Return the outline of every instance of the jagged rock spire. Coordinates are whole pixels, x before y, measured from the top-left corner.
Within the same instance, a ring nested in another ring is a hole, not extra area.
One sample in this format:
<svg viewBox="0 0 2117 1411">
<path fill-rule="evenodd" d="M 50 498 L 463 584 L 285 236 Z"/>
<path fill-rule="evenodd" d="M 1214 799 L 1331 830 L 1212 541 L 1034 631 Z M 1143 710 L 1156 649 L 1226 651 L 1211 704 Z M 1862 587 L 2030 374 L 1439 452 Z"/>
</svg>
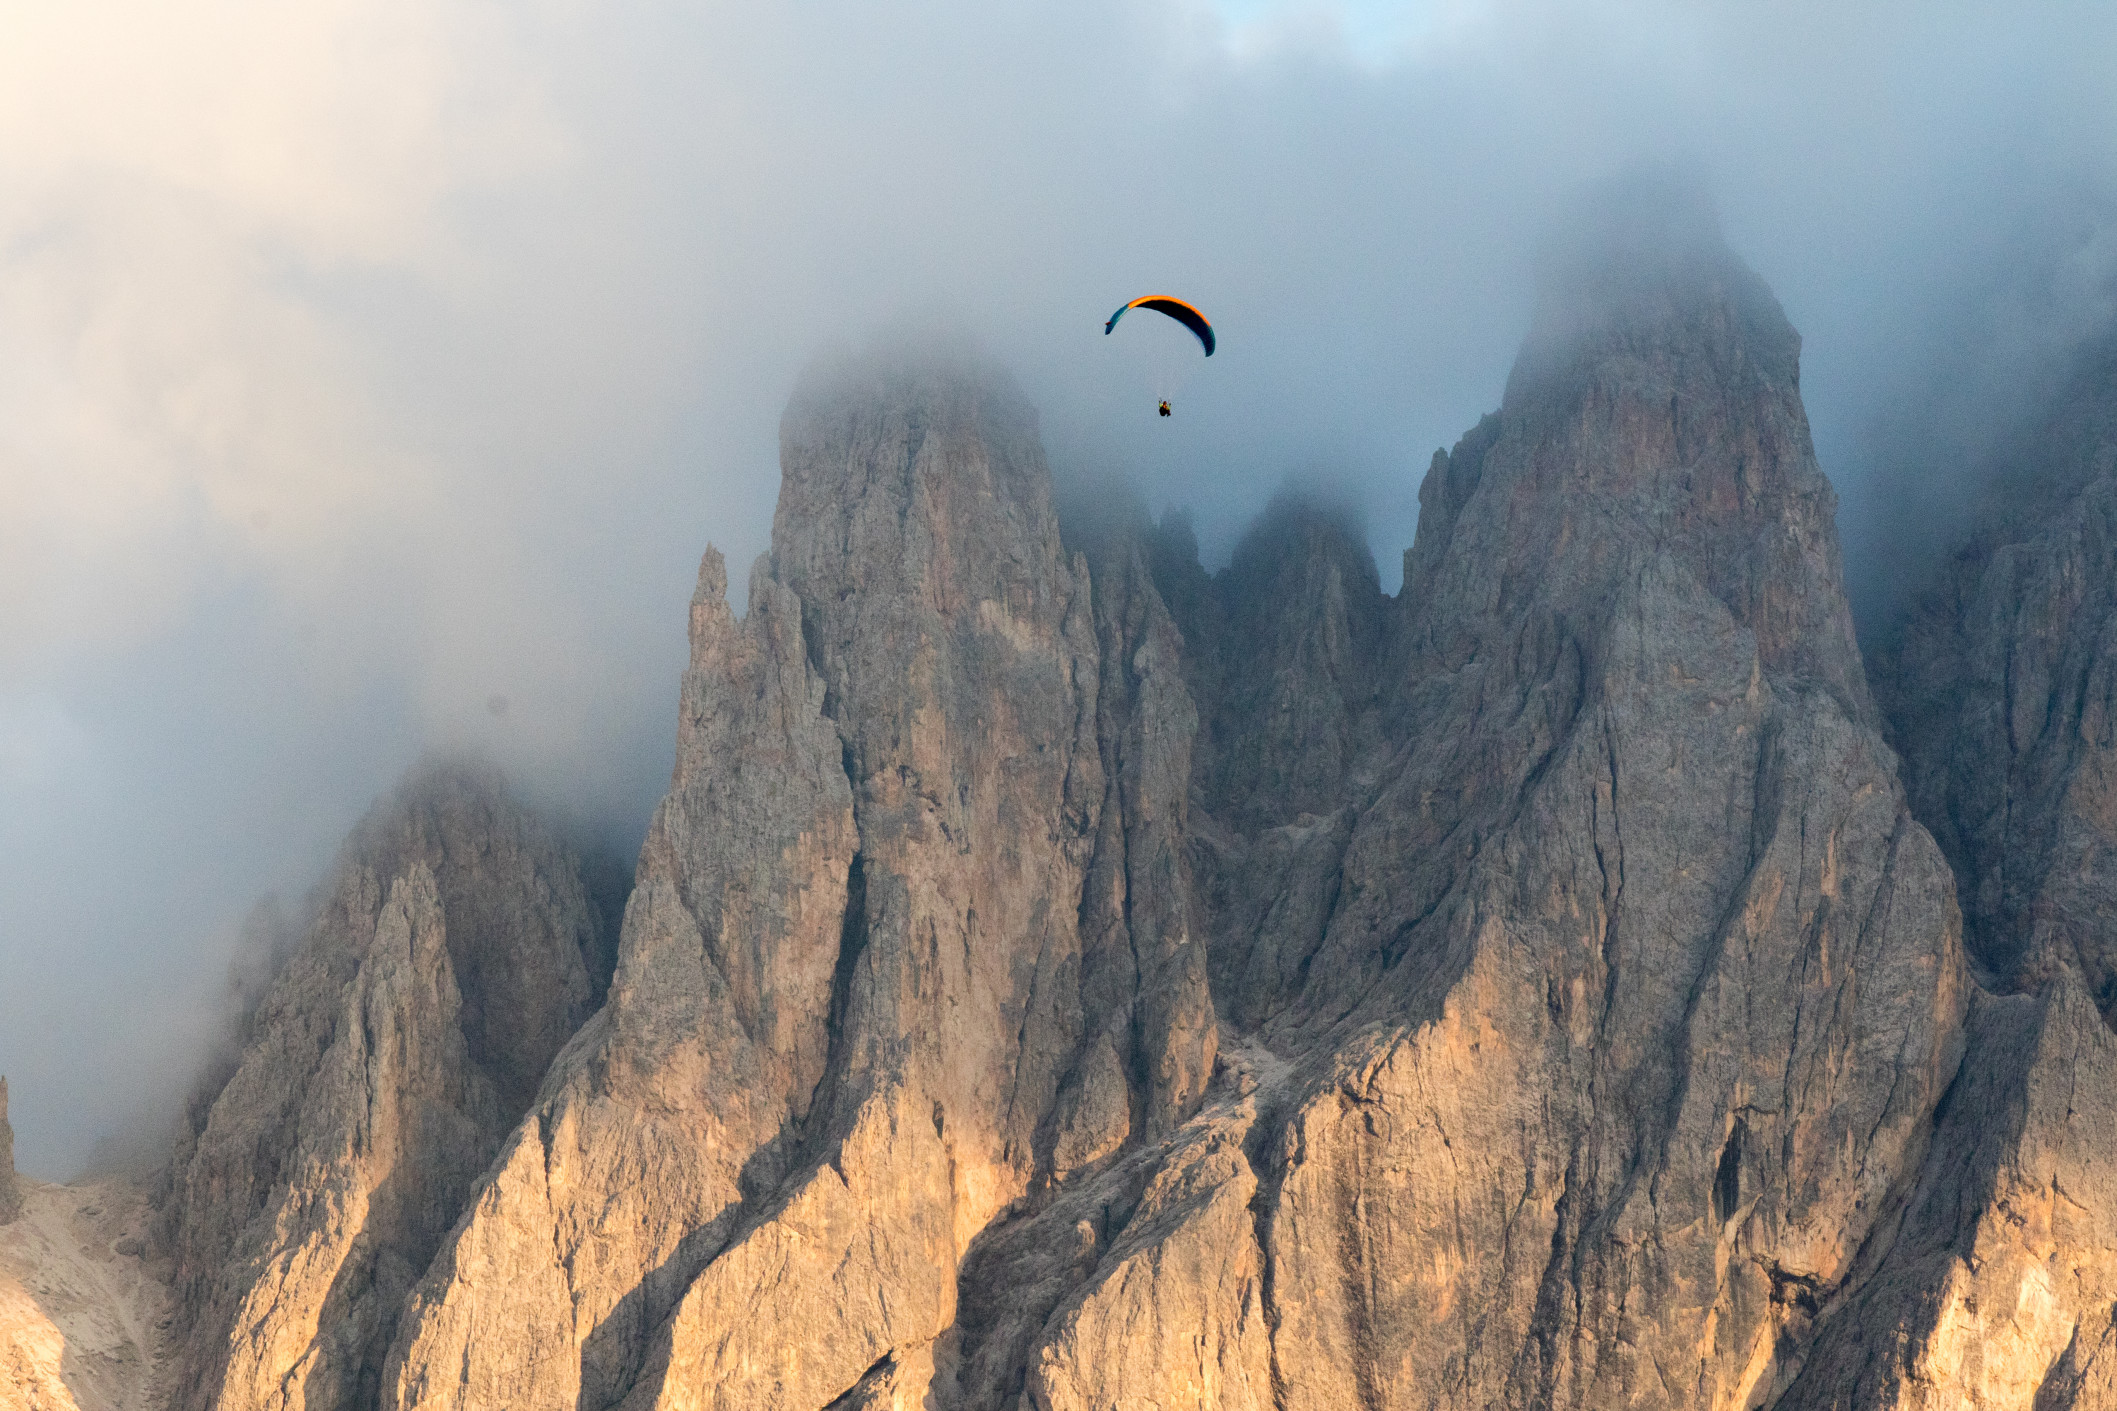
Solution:
<svg viewBox="0 0 2117 1411">
<path fill-rule="evenodd" d="M 1278 1054 L 1305 1057 L 1283 1090 L 1284 1126 L 1252 1140 L 1272 1287 L 1293 1291 L 1263 1308 L 1285 1405 L 1394 1404 L 1391 1388 L 1461 1386 L 1467 1400 L 1530 1404 L 1744 1404 L 1792 1373 L 1771 1349 L 1799 1344 L 1812 1313 L 1784 1289 L 1836 1287 L 1891 1186 L 1916 1170 L 1926 1118 L 1956 1062 L 1965 983 L 1946 868 L 1906 808 L 1872 718 L 1838 575 L 1831 493 L 1814 461 L 1799 403 L 1794 333 L 1754 279 L 1687 208 L 1651 239 L 1635 238 L 1640 211 L 1552 264 L 1538 321 L 1501 405 L 1429 472 L 1388 656 L 1380 772 L 1340 842 L 1297 824 L 1259 836 L 1253 853 L 1323 861 L 1321 934 L 1289 956 L 1277 913 L 1215 934 L 1215 972 L 1282 978 L 1262 1036 Z"/>
<path fill-rule="evenodd" d="M 1777 676 L 1816 680 L 1858 721 L 1875 721 L 1842 584 L 1834 492 L 1817 465 L 1799 390 L 1799 338 L 1765 284 L 1724 245 L 1710 206 L 1696 190 L 1665 178 L 1643 177 L 1600 193 L 1583 220 L 1587 235 L 1555 246 L 1546 259 L 1535 320 L 1498 410 L 1436 464 L 1420 490 L 1421 518 L 1405 567 L 1408 610 L 1425 620 L 1412 639 L 1448 659 L 1476 649 L 1481 623 L 1499 621 L 1532 587 L 1587 607 L 1633 555 L 1650 552 L 1689 573 L 1756 639 L 1760 665 Z"/>
<path fill-rule="evenodd" d="M 608 1006 L 560 1065 L 416 1302 L 392 1365 L 392 1404 L 461 1406 L 822 1405 L 859 1384 L 922 1391 L 950 1354 L 970 1247 L 1007 1209 L 1038 1204 L 1181 1124 L 1201 1100 L 1217 1039 L 1201 949 L 1191 943 L 1181 838 L 1191 716 L 1169 628 L 1142 570 L 1104 585 L 1062 547 L 1033 414 L 1014 385 L 964 349 L 929 348 L 819 368 L 796 393 L 782 425 L 783 487 L 771 552 L 752 569 L 747 618 L 728 610 L 717 553 L 701 567 L 673 786 L 650 831 Z"/>
</svg>

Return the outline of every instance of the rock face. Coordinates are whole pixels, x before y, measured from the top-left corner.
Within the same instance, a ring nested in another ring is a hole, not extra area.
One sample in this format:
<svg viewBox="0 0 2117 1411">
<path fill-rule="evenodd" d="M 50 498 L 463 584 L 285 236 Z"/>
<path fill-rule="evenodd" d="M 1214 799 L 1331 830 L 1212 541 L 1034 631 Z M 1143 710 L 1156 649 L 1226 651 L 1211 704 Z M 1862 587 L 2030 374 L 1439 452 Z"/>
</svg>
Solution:
<svg viewBox="0 0 2117 1411">
<path fill-rule="evenodd" d="M 719 555 L 708 552 L 694 603 L 675 780 L 649 834 L 608 1005 L 565 1056 L 417 1298 L 391 1365 L 392 1405 L 820 1407 L 843 1395 L 912 1398 L 957 1355 L 958 1266 L 994 1217 L 1184 1121 L 1205 1091 L 1216 1038 L 1201 949 L 1191 943 L 1181 842 L 1192 718 L 1169 625 L 1137 568 L 1106 600 L 1092 595 L 1086 562 L 1064 556 L 1032 413 L 1005 380 L 937 353 L 887 367 L 851 365 L 818 376 L 797 395 L 782 428 L 785 480 L 770 554 L 752 570 L 746 618 L 729 612 Z"/>
<path fill-rule="evenodd" d="M 2106 1015 L 2117 1014 L 2117 342 L 2090 350 L 2070 387 L 1995 472 L 1992 511 L 1912 619 L 1884 668 L 1915 802 L 1957 867 L 1972 948 L 2002 985 L 2029 985 L 2067 970 L 2084 982 Z"/>
<path fill-rule="evenodd" d="M 1937 1114 L 1930 1158 L 1915 1188 L 1885 1217 L 1885 1236 L 1862 1254 L 1860 1275 L 1837 1307 L 1825 1309 L 1824 1330 L 1784 1405 L 1857 1408 L 2036 1407 L 2037 1411 L 2117 1405 L 2111 1312 L 2117 1309 L 2117 1188 L 2110 1166 L 2117 1149 L 2117 1044 L 2078 984 L 2054 982 L 2031 994 L 1997 997 L 1979 991 L 1971 1011 L 1969 1054 Z"/>
<path fill-rule="evenodd" d="M 1372 559 L 1354 521 L 1343 513 L 1282 495 L 1238 545 L 1229 569 L 1208 584 L 1186 525 L 1168 525 L 1146 536 L 1157 582 L 1183 633 L 1185 675 L 1196 697 L 1211 706 L 1200 728 L 1194 777 L 1201 798 L 1217 819 L 1248 832 L 1283 824 L 1305 813 L 1324 817 L 1344 808 L 1359 789 L 1353 772 L 1375 752 L 1375 719 L 1388 607 Z"/>
<path fill-rule="evenodd" d="M 552 1057 L 589 1015 L 596 922 L 571 857 L 482 771 L 435 767 L 416 776 L 355 833 L 302 945 L 262 998 L 236 1069 L 199 1109 L 172 1162 L 162 1205 L 178 1303 L 177 1407 L 354 1407 L 377 1403 L 383 1359 L 412 1285 L 434 1257 L 478 1178 L 533 1097 Z"/>
<path fill-rule="evenodd" d="M 24 1181 L 19 1218 L 0 1229 L 0 1406 L 28 1411 L 162 1411 L 168 1402 L 170 1298 L 159 1265 L 146 1254 L 146 1237 L 153 1217 L 144 1190 L 124 1179 L 110 1178 L 61 1186 Z"/>
<path fill-rule="evenodd" d="M 5 1077 L 0 1075 L 0 1225 L 12 1222 L 21 1212 L 21 1202 L 13 1156 L 13 1131 L 7 1116 L 8 1092 Z"/>
<path fill-rule="evenodd" d="M 1971 1055 L 1940 1113 L 1931 1162 L 1858 1313 L 1821 1350 L 1803 1386 L 1818 1404 L 1865 1406 L 2035 1405 L 2040 1411 L 2117 1405 L 2117 1168 L 2117 876 L 2117 344 L 2088 349 L 2073 381 L 1991 470 L 1984 522 L 1901 629 L 1877 672 L 1903 752 L 1913 804 L 1956 864 L 1972 951 L 1991 989 L 1973 1009 Z"/>
<path fill-rule="evenodd" d="M 1385 597 L 1354 522 L 1289 499 L 1209 576 L 1184 525 L 1107 516 L 1063 541 L 1031 410 L 1004 376 L 947 347 L 830 366 L 807 379 L 783 419 L 781 503 L 738 620 L 711 549 L 693 597 L 672 784 L 648 831 L 602 1006 L 592 911 L 569 864 L 488 793 L 412 794 L 363 832 L 323 918 L 257 1013 L 244 1060 L 179 1153 L 164 1214 L 184 1310 L 185 1405 L 242 1407 L 1088 1411 L 1130 1408 L 2117 1406 L 2117 1045 L 2097 1004 L 2111 898 L 2101 761 L 2111 572 L 2080 474 L 1996 587 L 1971 586 L 1886 677 L 1910 798 L 1851 632 L 1832 515 L 1798 394 L 1798 335 L 1695 205 L 1623 202 L 1548 270 L 1537 321 L 1499 407 L 1429 468 L 1401 596 Z M 1981 877 L 1967 951 L 1950 863 Z"/>
<path fill-rule="evenodd" d="M 1260 1085 L 1264 1123 L 1245 1138 L 1254 1195 L 1271 1392 L 1278 1405 L 1746 1405 L 1781 1389 L 1810 1330 L 1817 1294 L 1840 1286 L 1892 1190 L 1916 1176 L 1930 1111 L 1955 1069 L 1965 988 L 1947 869 L 1905 807 L 1869 701 L 1839 586 L 1831 496 L 1814 463 L 1796 389 L 1797 341 L 1766 291 L 1701 229 L 1655 249 L 1621 226 L 1578 268 L 1560 268 L 1502 407 L 1429 471 L 1402 600 L 1391 609 L 1378 745 L 1349 769 L 1346 810 L 1256 830 L 1257 815 L 1225 820 L 1245 881 L 1211 918 L 1215 977 L 1237 977 L 1259 1044 L 1291 1070 Z M 1306 645 L 1358 619 L 1318 594 Z"/>
</svg>

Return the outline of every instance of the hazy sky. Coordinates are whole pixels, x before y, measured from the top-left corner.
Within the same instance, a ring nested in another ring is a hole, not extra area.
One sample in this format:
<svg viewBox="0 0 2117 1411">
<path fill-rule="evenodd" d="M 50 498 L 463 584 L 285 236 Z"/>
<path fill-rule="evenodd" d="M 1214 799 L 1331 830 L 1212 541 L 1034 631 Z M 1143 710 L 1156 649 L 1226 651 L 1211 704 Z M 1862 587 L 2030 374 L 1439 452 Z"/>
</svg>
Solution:
<svg viewBox="0 0 2117 1411">
<path fill-rule="evenodd" d="M 266 891 L 299 898 L 367 803 L 428 746 L 475 745 L 585 828 L 629 844 L 667 779 L 687 594 L 708 538 L 741 570 L 767 542 L 782 401 L 808 356 L 896 320 L 952 319 L 1014 368 L 1037 403 L 1059 473 L 1119 471 L 1159 507 L 1190 504 L 1210 559 L 1286 480 L 1330 485 L 1360 503 L 1392 589 L 1426 459 L 1495 404 L 1529 309 L 1531 248 L 1580 185 L 1643 160 L 1693 163 L 1715 187 L 1731 241 L 1773 284 L 1807 341 L 1803 381 L 1824 462 L 1843 491 L 1851 572 L 1873 584 L 1887 544 L 1926 538 L 1953 463 L 2071 342 L 2104 322 L 2117 246 L 2117 6 L 1210 0 L 807 0 L 779 5 L 499 0 L 0 0 L 0 1050 L 26 1170 L 66 1174 L 99 1132 L 167 1109 L 210 1025 L 242 915 Z M 1223 341 L 1164 421 L 1100 323 L 1123 298 L 1180 292 L 1213 314 Z"/>
</svg>

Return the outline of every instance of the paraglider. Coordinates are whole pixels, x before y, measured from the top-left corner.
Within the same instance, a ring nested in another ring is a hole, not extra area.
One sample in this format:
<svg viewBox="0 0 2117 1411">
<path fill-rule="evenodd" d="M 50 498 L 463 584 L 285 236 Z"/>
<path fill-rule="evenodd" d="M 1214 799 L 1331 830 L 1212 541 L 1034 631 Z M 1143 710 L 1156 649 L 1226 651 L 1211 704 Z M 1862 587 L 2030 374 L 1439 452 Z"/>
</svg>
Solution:
<svg viewBox="0 0 2117 1411">
<path fill-rule="evenodd" d="M 1137 298 L 1120 307 L 1108 320 L 1105 327 L 1106 336 L 1111 333 L 1125 313 L 1134 308 L 1147 308 L 1164 314 L 1188 328 L 1199 340 L 1207 357 L 1213 356 L 1216 345 L 1216 336 L 1210 323 L 1198 309 L 1183 300 L 1168 296 L 1155 295 Z"/>
<path fill-rule="evenodd" d="M 1164 295 L 1151 295 L 1134 299 L 1119 307 L 1110 317 L 1105 326 L 1106 336 L 1113 332 L 1126 313 L 1135 308 L 1147 309 L 1163 314 L 1191 332 L 1197 339 L 1208 358 L 1215 352 L 1217 339 L 1212 325 L 1196 307 L 1181 299 Z M 1158 400 L 1157 415 L 1166 418 L 1173 414 L 1167 395 L 1161 395 Z"/>
</svg>

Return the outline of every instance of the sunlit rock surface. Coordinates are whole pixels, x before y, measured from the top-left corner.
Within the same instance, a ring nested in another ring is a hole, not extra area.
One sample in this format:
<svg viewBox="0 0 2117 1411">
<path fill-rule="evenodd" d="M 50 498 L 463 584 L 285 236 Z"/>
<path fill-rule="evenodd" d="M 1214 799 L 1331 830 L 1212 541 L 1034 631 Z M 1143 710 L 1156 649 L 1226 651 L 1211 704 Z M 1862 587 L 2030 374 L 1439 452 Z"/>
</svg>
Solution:
<svg viewBox="0 0 2117 1411">
<path fill-rule="evenodd" d="M 1274 1394 L 1281 1405 L 1740 1405 L 1776 1394 L 1813 1319 L 1807 1292 L 1841 1284 L 1893 1187 L 1916 1173 L 1930 1112 L 1956 1065 L 1966 987 L 1948 873 L 1929 837 L 1909 816 L 1875 723 L 1840 588 L 1830 492 L 1814 463 L 1796 384 L 1797 339 L 1765 289 L 1709 236 L 1619 230 L 1586 268 L 1559 269 L 1502 407 L 1429 471 L 1403 597 L 1389 609 L 1378 745 L 1355 765 L 1341 816 L 1225 820 L 1222 853 L 1260 857 L 1214 917 L 1214 971 L 1260 1021 L 1254 1040 L 1287 1068 L 1258 1087 L 1267 1122 L 1245 1141 L 1259 1244 Z"/>
<path fill-rule="evenodd" d="M 424 769 L 372 813 L 350 842 L 306 936 L 260 1001 L 235 1069 L 198 1109 L 170 1166 L 164 1213 L 178 1311 L 175 1407 L 350 1407 L 376 1404 L 384 1356 L 413 1285 L 434 1258 L 477 1181 L 536 1092 L 553 1057 L 590 1014 L 598 928 L 574 859 L 485 772 L 458 766 Z"/>
<path fill-rule="evenodd" d="M 172 1313 L 165 1269 L 149 1254 L 151 1213 L 144 1191 L 125 1179 L 102 1179 L 61 1186 L 24 1180 L 18 1217 L 0 1228 L 0 1406 L 31 1411 L 162 1411 L 170 1390 L 169 1336 Z"/>
<path fill-rule="evenodd" d="M 708 553 L 694 605 L 674 783 L 645 847 L 608 1006 L 568 1052 L 416 1299 L 394 1359 L 389 1395 L 401 1406 L 822 1406 L 859 1384 L 892 1397 L 960 1357 L 958 1267 L 995 1220 L 1189 1118 L 1211 1075 L 1215 1034 L 1202 950 L 1190 934 L 1181 842 L 1192 713 L 1175 661 L 1177 640 L 1139 571 L 1096 598 L 1085 561 L 1064 554 L 1032 412 L 1005 379 L 946 351 L 819 372 L 796 397 L 782 428 L 785 478 L 771 553 L 752 570 L 745 618 L 729 611 L 718 554 Z"/>
</svg>

